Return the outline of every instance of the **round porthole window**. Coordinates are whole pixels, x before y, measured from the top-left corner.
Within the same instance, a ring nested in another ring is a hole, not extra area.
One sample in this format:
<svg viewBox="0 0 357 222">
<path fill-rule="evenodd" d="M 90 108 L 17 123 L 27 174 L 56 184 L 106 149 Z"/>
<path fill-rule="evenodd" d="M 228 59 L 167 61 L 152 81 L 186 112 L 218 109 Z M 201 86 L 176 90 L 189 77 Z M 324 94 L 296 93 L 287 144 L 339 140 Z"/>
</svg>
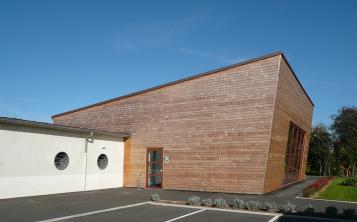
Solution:
<svg viewBox="0 0 357 222">
<path fill-rule="evenodd" d="M 66 169 L 69 163 L 69 159 L 68 155 L 64 152 L 59 152 L 55 157 L 54 161 L 55 165 L 58 170 L 62 170 Z"/>
<path fill-rule="evenodd" d="M 101 154 L 101 156 L 100 154 L 97 160 L 98 167 L 102 170 L 103 170 L 107 167 L 108 163 L 108 158 L 105 154 Z"/>
</svg>

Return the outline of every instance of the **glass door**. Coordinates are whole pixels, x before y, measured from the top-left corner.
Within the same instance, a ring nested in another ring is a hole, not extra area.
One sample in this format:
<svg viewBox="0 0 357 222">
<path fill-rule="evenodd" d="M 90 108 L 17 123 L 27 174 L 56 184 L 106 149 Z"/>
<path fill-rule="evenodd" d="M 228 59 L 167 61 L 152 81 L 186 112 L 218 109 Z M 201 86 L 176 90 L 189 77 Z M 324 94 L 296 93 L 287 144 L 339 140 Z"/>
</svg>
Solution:
<svg viewBox="0 0 357 222">
<path fill-rule="evenodd" d="M 303 159 L 304 146 L 305 140 L 305 131 L 304 131 L 295 125 L 291 123 L 290 125 L 287 145 L 285 159 L 285 173 L 283 181 L 283 185 L 298 181 L 300 178 Z"/>
<path fill-rule="evenodd" d="M 161 148 L 147 148 L 147 152 L 146 159 L 147 157 L 147 162 L 146 167 L 147 165 L 147 171 L 146 186 L 149 188 L 162 188 L 163 174 L 163 149 Z"/>
</svg>

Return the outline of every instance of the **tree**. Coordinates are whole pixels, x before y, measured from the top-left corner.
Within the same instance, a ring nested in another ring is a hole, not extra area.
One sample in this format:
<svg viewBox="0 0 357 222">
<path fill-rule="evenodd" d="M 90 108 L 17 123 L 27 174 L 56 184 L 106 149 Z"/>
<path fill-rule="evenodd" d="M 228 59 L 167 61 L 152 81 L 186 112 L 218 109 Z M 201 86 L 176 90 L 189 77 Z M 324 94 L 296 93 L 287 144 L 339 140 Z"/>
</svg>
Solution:
<svg viewBox="0 0 357 222">
<path fill-rule="evenodd" d="M 338 165 L 342 172 L 346 176 L 352 176 L 356 175 L 357 151 L 357 107 L 344 107 L 339 110 L 337 115 L 332 115 L 333 123 L 331 127 L 333 131 L 335 139 L 334 143 L 334 151 L 337 167 Z"/>
<path fill-rule="evenodd" d="M 313 128 L 311 133 L 310 140 L 309 150 L 307 167 L 308 171 L 307 173 L 315 175 L 331 175 L 332 150 L 332 139 L 331 135 L 326 126 L 322 124 L 319 124 Z"/>
</svg>

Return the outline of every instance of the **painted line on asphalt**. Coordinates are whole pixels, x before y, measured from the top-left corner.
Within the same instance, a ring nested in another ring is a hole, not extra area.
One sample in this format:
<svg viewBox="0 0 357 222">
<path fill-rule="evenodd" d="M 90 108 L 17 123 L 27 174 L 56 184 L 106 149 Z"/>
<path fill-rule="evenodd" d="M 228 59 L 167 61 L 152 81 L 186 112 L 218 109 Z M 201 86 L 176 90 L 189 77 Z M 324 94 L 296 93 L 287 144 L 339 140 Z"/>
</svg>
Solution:
<svg viewBox="0 0 357 222">
<path fill-rule="evenodd" d="M 94 211 L 87 212 L 83 213 L 77 214 L 61 217 L 44 220 L 36 221 L 39 222 L 54 222 L 69 219 L 80 217 L 88 216 L 91 215 L 103 213 L 113 211 L 127 208 L 139 206 L 150 203 L 151 202 L 142 202 L 140 203 L 139 203 L 127 205 L 111 208 Z"/>
<path fill-rule="evenodd" d="M 314 200 L 319 201 L 334 202 L 349 203 L 353 204 L 357 204 L 357 202 L 348 201 L 332 200 L 322 199 L 314 198 L 310 198 L 298 196 L 295 198 L 299 199 Z"/>
<path fill-rule="evenodd" d="M 238 213 L 249 214 L 258 215 L 271 216 L 275 216 L 280 215 L 282 214 L 273 213 L 261 212 L 257 212 L 238 210 L 228 209 L 216 208 L 204 207 L 200 206 L 196 206 L 182 205 L 165 203 L 149 202 L 149 204 L 163 206 L 179 207 L 184 208 L 199 209 L 203 209 L 211 211 L 218 211 L 225 212 Z"/>
<path fill-rule="evenodd" d="M 268 222 L 273 222 L 277 220 L 278 218 L 282 216 L 281 214 L 279 215 L 277 215 L 269 220 Z"/>
<path fill-rule="evenodd" d="M 197 211 L 195 211 L 184 215 L 168 220 L 164 222 L 170 222 L 178 220 L 192 215 L 205 211 L 207 209 L 202 209 Z"/>
</svg>

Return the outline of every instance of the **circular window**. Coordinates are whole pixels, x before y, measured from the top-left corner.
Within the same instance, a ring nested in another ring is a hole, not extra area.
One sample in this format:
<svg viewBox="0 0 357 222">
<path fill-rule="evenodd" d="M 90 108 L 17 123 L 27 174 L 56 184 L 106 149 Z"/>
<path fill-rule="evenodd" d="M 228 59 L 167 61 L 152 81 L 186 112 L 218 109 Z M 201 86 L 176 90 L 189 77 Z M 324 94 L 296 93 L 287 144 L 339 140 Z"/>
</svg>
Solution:
<svg viewBox="0 0 357 222">
<path fill-rule="evenodd" d="M 55 165 L 58 170 L 62 170 L 66 169 L 69 163 L 69 159 L 68 155 L 64 152 L 59 152 L 55 157 L 54 161 Z"/>
<path fill-rule="evenodd" d="M 102 170 L 103 170 L 107 167 L 108 163 L 108 158 L 105 154 L 101 154 L 101 156 L 100 154 L 97 160 L 98 167 Z"/>
</svg>

